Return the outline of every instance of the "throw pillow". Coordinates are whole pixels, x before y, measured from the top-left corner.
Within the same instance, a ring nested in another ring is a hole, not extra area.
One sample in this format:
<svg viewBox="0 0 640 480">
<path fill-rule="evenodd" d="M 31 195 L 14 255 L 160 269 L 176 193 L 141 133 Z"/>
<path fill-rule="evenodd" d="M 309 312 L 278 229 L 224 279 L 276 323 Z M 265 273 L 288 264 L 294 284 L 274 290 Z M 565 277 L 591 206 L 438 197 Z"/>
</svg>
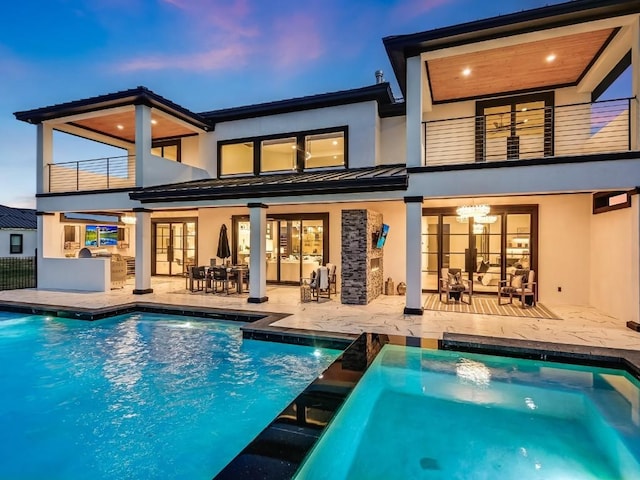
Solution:
<svg viewBox="0 0 640 480">
<path fill-rule="evenodd" d="M 511 279 L 511 287 L 518 288 L 522 288 L 522 285 L 524 276 L 522 275 L 513 275 Z"/>
<path fill-rule="evenodd" d="M 448 276 L 448 282 L 450 286 L 453 286 L 462 284 L 461 273 L 450 273 L 449 271 Z"/>
</svg>

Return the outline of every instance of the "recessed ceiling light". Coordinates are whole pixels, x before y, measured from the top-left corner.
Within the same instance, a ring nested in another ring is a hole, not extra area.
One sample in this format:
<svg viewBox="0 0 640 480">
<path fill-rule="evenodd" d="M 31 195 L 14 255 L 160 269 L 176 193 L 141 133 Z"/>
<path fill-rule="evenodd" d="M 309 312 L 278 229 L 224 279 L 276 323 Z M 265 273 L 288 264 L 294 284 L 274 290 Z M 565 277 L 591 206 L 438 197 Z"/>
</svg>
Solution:
<svg viewBox="0 0 640 480">
<path fill-rule="evenodd" d="M 151 124 L 155 125 L 157 124 L 157 120 L 156 119 L 152 119 L 151 122 Z"/>
<path fill-rule="evenodd" d="M 332 143 L 333 145 L 337 145 L 338 143 L 337 139 L 336 141 L 335 139 Z"/>
<path fill-rule="evenodd" d="M 296 149 L 296 145 L 292 145 L 291 148 L 295 150 Z"/>
<path fill-rule="evenodd" d="M 522 112 L 526 112 L 527 111 L 527 107 L 523 107 L 521 110 Z"/>
<path fill-rule="evenodd" d="M 553 62 L 556 58 L 556 55 L 554 54 L 550 54 L 546 57 L 546 61 L 549 63 Z"/>
<path fill-rule="evenodd" d="M 123 130 L 124 128 L 124 126 L 120 124 L 119 124 L 116 126 L 118 130 Z"/>
<path fill-rule="evenodd" d="M 462 70 L 462 75 L 466 77 L 470 75 L 471 73 L 471 69 L 468 67 Z"/>
</svg>

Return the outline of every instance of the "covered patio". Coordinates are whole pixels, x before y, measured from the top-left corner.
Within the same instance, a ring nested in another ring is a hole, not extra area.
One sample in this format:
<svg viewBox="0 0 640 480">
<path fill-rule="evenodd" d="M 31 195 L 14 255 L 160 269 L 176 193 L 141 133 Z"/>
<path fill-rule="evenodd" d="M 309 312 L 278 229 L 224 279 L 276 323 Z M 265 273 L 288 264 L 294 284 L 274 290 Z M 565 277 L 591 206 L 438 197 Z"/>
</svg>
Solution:
<svg viewBox="0 0 640 480">
<path fill-rule="evenodd" d="M 326 336 L 333 334 L 357 334 L 367 332 L 418 337 L 428 339 L 442 339 L 445 333 L 453 333 L 522 340 L 548 342 L 552 339 L 557 344 L 590 346 L 640 351 L 640 334 L 625 327 L 625 321 L 608 316 L 593 307 L 549 304 L 545 305 L 557 315 L 558 319 L 529 318 L 426 310 L 422 316 L 405 315 L 401 313 L 406 299 L 403 295 L 381 296 L 367 305 L 342 305 L 338 297 L 329 301 L 301 303 L 299 289 L 291 286 L 267 286 L 269 302 L 264 304 L 248 304 L 244 295 L 218 295 L 188 292 L 183 278 L 152 277 L 153 293 L 141 297 L 131 293 L 133 284 L 105 293 L 75 292 L 31 289 L 0 291 L 0 305 L 35 305 L 41 307 L 82 310 L 124 306 L 142 302 L 155 305 L 182 306 L 186 308 L 222 309 L 243 312 L 274 313 L 287 315 L 271 324 L 270 330 L 299 331 Z M 425 292 L 423 302 L 430 295 Z"/>
</svg>

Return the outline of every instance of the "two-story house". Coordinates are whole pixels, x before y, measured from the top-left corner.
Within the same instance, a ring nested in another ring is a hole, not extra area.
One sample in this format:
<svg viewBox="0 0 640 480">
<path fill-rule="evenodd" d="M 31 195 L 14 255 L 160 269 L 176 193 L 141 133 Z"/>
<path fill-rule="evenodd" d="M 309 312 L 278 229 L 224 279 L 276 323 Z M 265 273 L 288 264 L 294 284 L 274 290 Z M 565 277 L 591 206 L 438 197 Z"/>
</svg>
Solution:
<svg viewBox="0 0 640 480">
<path fill-rule="evenodd" d="M 37 125 L 37 206 L 39 213 L 39 286 L 103 290 L 109 287 L 107 260 L 74 258 L 78 248 L 103 249 L 135 258 L 135 293 L 151 292 L 151 275 L 183 275 L 188 265 L 207 264 L 215 255 L 220 227 L 227 224 L 231 232 L 232 262 L 251 266 L 249 302 L 267 301 L 266 282 L 297 283 L 319 264 L 338 263 L 343 302 L 366 303 L 381 290 L 384 277 L 407 282 L 406 313 L 422 313 L 423 291 L 435 290 L 443 268 L 460 268 L 480 292 L 494 293 L 511 267 L 520 266 L 535 270 L 541 301 L 593 306 L 622 320 L 640 320 L 640 214 L 636 188 L 640 183 L 640 3 L 626 0 L 580 0 L 425 32 L 383 39 L 404 99 L 397 102 L 384 80 L 362 88 L 196 114 L 142 87 L 18 113 L 17 118 Z M 80 161 L 54 157 L 53 134 L 70 134 L 114 147 L 114 157 Z M 609 98 L 610 87 L 623 72 L 630 72 L 631 84 L 622 98 Z M 376 242 L 383 224 L 389 227 L 386 246 Z M 62 269 L 69 274 L 62 281 L 54 272 Z"/>
</svg>

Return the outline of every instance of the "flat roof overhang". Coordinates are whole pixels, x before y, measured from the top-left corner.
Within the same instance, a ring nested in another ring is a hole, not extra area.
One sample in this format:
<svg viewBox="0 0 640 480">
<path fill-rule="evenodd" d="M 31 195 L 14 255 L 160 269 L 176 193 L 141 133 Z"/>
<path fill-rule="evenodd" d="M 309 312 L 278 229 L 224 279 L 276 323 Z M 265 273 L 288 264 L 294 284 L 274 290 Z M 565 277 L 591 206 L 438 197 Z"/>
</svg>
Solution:
<svg viewBox="0 0 640 480">
<path fill-rule="evenodd" d="M 412 34 L 386 37 L 383 42 L 402 92 L 406 95 L 406 62 L 408 58 L 431 52 L 535 32 L 640 13 L 640 2 L 625 0 L 585 0 L 568 2 L 452 26 Z M 591 52 L 591 61 L 600 53 L 602 49 L 596 48 L 596 52 Z M 460 94 L 460 98 L 474 97 L 472 95 Z M 524 87 L 515 86 L 512 90 L 524 90 Z M 601 47 L 607 43 L 598 37 Z M 615 32 L 610 31 L 608 42 Z M 583 43 L 588 43 L 591 39 L 584 39 Z M 501 52 L 495 52 L 498 56 Z"/>
<path fill-rule="evenodd" d="M 145 87 L 140 86 L 136 88 L 98 96 L 25 111 L 14 112 L 16 119 L 33 124 L 38 124 L 48 121 L 62 125 L 68 125 L 72 128 L 85 130 L 130 143 L 135 140 L 135 105 L 146 105 L 159 112 L 152 113 L 152 134 L 154 139 L 163 138 L 171 138 L 194 134 L 197 131 L 212 131 L 214 126 L 208 120 L 153 92 Z"/>
</svg>

